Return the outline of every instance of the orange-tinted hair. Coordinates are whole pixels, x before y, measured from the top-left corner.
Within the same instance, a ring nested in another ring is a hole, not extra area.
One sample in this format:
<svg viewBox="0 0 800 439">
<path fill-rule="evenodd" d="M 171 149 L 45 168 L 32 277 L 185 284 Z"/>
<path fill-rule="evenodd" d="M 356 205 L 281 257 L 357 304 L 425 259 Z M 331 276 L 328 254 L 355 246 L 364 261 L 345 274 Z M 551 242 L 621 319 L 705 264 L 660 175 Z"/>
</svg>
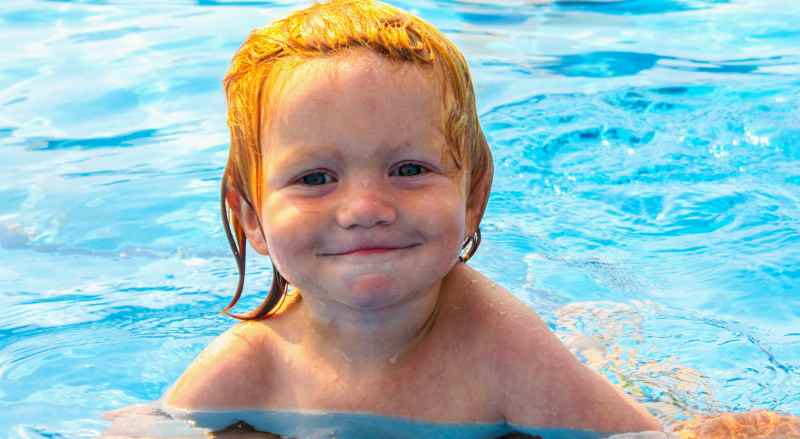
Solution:
<svg viewBox="0 0 800 439">
<path fill-rule="evenodd" d="M 235 215 L 230 217 L 224 194 L 229 188 L 236 189 L 258 214 L 261 202 L 263 149 L 259 144 L 271 93 L 279 71 L 309 59 L 333 56 L 349 49 L 366 48 L 392 61 L 433 68 L 441 82 L 444 114 L 444 133 L 447 149 L 459 169 L 468 170 L 469 208 L 477 209 L 479 221 L 485 209 L 493 173 L 491 153 L 479 123 L 473 86 L 466 61 L 456 46 L 432 25 L 400 9 L 372 0 L 333 0 L 300 10 L 266 27 L 252 32 L 234 56 L 224 81 L 228 110 L 227 120 L 231 137 L 229 157 L 222 180 L 222 215 L 224 228 L 239 268 L 239 279 L 235 295 L 223 312 L 235 318 L 251 320 L 266 318 L 279 307 L 286 294 L 288 283 L 273 266 L 273 283 L 268 295 L 259 307 L 245 314 L 237 315 L 229 312 L 239 299 L 244 285 L 246 237 L 241 223 Z M 477 249 L 479 237 L 468 250 L 468 257 Z"/>
</svg>

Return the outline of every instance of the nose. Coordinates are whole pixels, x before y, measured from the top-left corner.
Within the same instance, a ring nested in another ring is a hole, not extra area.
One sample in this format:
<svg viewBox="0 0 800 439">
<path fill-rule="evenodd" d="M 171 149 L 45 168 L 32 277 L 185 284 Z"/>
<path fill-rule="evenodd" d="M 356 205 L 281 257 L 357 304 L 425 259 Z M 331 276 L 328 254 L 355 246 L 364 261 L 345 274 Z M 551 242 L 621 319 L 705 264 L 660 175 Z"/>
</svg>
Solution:
<svg viewBox="0 0 800 439">
<path fill-rule="evenodd" d="M 373 181 L 363 181 L 353 182 L 343 194 L 337 212 L 337 221 L 340 226 L 346 229 L 351 229 L 359 227 L 366 228 L 393 224 L 397 218 L 397 209 L 387 189 L 380 184 Z"/>
</svg>

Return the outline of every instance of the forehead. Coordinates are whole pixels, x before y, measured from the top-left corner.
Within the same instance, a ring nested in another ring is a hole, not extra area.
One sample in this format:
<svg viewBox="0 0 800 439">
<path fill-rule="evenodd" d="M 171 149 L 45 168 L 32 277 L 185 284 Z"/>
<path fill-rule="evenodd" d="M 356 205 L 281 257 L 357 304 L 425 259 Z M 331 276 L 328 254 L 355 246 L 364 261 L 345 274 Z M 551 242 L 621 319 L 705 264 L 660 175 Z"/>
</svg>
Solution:
<svg viewBox="0 0 800 439">
<path fill-rule="evenodd" d="M 293 144 L 336 145 L 357 142 L 364 144 L 400 143 L 404 142 L 434 144 L 441 148 L 444 143 L 442 128 L 443 103 L 440 82 L 432 67 L 391 61 L 367 49 L 357 49 L 331 57 L 307 60 L 292 68 L 280 68 L 268 94 L 268 102 L 263 110 L 261 148 Z"/>
</svg>

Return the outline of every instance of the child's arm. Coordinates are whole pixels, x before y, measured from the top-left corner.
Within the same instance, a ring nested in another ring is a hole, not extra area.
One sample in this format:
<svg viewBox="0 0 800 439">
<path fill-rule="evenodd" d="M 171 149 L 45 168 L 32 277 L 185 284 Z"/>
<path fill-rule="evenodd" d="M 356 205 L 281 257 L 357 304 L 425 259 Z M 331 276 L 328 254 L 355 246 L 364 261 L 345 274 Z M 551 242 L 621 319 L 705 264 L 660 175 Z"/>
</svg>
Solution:
<svg viewBox="0 0 800 439">
<path fill-rule="evenodd" d="M 128 439 L 136 438 L 195 439 L 255 438 L 271 438 L 278 437 L 267 433 L 245 431 L 230 428 L 214 433 L 192 427 L 185 421 L 173 419 L 169 413 L 170 409 L 216 409 L 223 410 L 256 407 L 270 385 L 264 370 L 270 370 L 269 355 L 264 354 L 268 345 L 250 330 L 257 323 L 248 323 L 235 326 L 218 337 L 200 353 L 158 403 L 128 406 L 105 414 L 104 418 L 113 422 L 111 427 L 104 432 L 103 438 Z"/>
<path fill-rule="evenodd" d="M 222 334 L 203 350 L 171 388 L 167 391 L 162 400 L 167 407 L 182 409 L 231 409 L 257 406 L 268 393 L 264 390 L 270 388 L 270 356 L 266 352 L 271 344 L 259 339 L 250 328 L 258 324 L 254 322 L 239 324 Z"/>
<path fill-rule="evenodd" d="M 497 346 L 493 353 L 499 378 L 499 387 L 504 393 L 499 396 L 506 421 L 514 425 L 560 428 L 584 429 L 605 432 L 624 432 L 661 431 L 662 425 L 640 405 L 625 395 L 623 391 L 581 363 L 560 341 L 531 309 L 510 294 L 506 293 L 495 297 L 494 306 L 487 312 L 495 316 L 486 316 L 489 321 L 494 321 L 493 338 Z"/>
<path fill-rule="evenodd" d="M 656 419 L 647 413 L 645 409 L 625 395 L 621 389 L 611 384 L 606 379 L 579 362 L 543 324 L 544 328 L 536 333 L 538 349 L 528 351 L 510 352 L 506 359 L 506 370 L 511 370 L 504 380 L 504 387 L 508 389 L 504 406 L 506 419 L 510 423 L 520 425 L 545 425 L 555 427 L 585 429 L 606 432 L 627 432 L 660 431 L 662 427 Z"/>
</svg>

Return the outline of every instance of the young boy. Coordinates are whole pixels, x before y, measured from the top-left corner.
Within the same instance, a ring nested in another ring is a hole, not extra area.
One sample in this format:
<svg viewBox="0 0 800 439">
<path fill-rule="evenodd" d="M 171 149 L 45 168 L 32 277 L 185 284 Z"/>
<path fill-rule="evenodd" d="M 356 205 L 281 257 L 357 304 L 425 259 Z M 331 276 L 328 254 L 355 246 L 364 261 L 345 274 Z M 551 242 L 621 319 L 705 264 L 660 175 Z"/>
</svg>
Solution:
<svg viewBox="0 0 800 439">
<path fill-rule="evenodd" d="M 229 161 L 223 180 L 223 213 L 241 277 L 234 304 L 242 290 L 246 243 L 272 261 L 276 280 L 264 304 L 219 338 L 202 353 L 164 397 L 166 406 L 185 409 L 363 412 L 437 422 L 480 423 L 504 422 L 532 426 L 618 432 L 660 430 L 659 422 L 605 379 L 584 366 L 564 347 L 535 312 L 497 284 L 464 263 L 480 243 L 479 226 L 487 201 L 492 179 L 491 156 L 479 124 L 468 66 L 457 48 L 431 25 L 386 4 L 365 0 L 343 0 L 311 6 L 250 35 L 235 57 L 225 81 L 232 139 Z"/>
</svg>

